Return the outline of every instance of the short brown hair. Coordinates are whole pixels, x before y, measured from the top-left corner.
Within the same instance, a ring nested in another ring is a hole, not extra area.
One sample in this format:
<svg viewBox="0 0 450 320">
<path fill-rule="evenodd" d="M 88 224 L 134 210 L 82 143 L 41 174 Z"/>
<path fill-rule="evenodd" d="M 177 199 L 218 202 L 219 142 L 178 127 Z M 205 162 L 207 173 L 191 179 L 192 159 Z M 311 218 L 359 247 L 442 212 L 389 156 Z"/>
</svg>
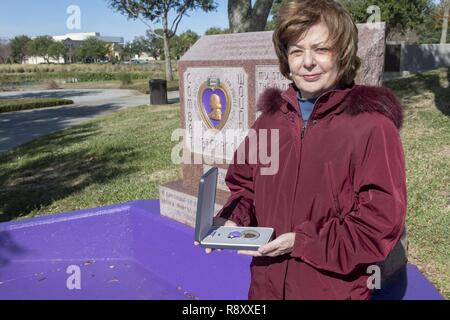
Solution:
<svg viewBox="0 0 450 320">
<path fill-rule="evenodd" d="M 288 61 L 288 45 L 293 42 L 297 41 L 301 36 L 305 35 L 310 28 L 318 23 L 323 22 L 327 25 L 329 32 L 329 36 L 328 41 L 331 47 L 332 52 L 336 54 L 337 62 L 339 63 L 338 74 L 335 85 L 339 84 L 344 86 L 351 85 L 361 64 L 359 57 L 357 56 L 358 46 L 358 30 L 347 9 L 340 2 L 333 0 L 291 0 L 283 4 L 279 11 L 278 18 L 273 36 L 273 41 L 280 64 L 280 71 L 286 78 L 291 79 Z"/>
</svg>

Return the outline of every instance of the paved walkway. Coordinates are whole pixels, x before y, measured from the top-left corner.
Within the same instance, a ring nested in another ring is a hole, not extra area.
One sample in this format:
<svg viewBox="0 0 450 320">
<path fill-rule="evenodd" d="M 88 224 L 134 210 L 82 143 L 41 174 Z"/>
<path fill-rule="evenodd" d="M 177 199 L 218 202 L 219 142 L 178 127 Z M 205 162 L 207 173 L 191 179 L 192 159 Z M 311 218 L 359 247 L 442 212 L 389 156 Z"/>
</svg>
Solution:
<svg viewBox="0 0 450 320">
<path fill-rule="evenodd" d="M 126 108 L 133 107 L 150 103 L 150 97 L 133 90 L 109 89 L 68 89 L 66 90 L 26 91 L 6 92 L 0 92 L 0 99 L 13 98 L 44 98 L 56 97 L 70 99 L 74 101 L 74 105 L 69 105 L 58 107 L 53 107 L 6 113 L 0 113 L 0 153 L 5 152 L 19 145 L 40 137 L 81 123 L 87 120 L 92 119 L 98 116 L 113 112 Z M 168 92 L 169 103 L 174 103 L 179 101 L 179 92 Z"/>
</svg>

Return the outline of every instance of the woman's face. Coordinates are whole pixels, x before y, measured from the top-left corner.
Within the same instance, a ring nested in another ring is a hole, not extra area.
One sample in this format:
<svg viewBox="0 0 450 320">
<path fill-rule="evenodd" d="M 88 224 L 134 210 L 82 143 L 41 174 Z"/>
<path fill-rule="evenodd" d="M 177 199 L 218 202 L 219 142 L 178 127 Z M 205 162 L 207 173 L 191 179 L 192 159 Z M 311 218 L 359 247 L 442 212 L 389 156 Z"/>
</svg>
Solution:
<svg viewBox="0 0 450 320">
<path fill-rule="evenodd" d="M 329 33 L 327 26 L 322 22 L 311 27 L 303 38 L 294 43 L 289 44 L 288 49 L 288 57 L 289 67 L 292 74 L 292 78 L 302 95 L 302 98 L 312 98 L 316 97 L 332 88 L 333 84 L 337 77 L 338 71 L 338 67 L 334 56 L 326 42 Z"/>
</svg>

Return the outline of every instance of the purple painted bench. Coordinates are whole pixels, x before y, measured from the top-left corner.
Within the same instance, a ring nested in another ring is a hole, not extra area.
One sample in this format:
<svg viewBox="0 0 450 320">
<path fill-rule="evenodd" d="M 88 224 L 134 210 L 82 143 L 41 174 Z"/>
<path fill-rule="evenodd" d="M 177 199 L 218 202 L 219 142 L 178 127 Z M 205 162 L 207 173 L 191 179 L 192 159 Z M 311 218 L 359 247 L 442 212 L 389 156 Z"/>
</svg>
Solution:
<svg viewBox="0 0 450 320">
<path fill-rule="evenodd" d="M 250 257 L 237 255 L 233 252 L 224 251 L 218 254 L 206 255 L 202 249 L 193 245 L 193 229 L 189 227 L 159 215 L 159 200 L 142 200 L 122 204 L 0 224 L 0 299 L 213 299 L 239 300 L 247 298 Z M 406 278 L 386 292 L 378 294 L 376 299 L 444 299 L 414 265 L 408 265 Z M 69 290 L 66 283 L 71 274 L 66 272 L 70 265 L 79 266 L 81 289 Z"/>
</svg>

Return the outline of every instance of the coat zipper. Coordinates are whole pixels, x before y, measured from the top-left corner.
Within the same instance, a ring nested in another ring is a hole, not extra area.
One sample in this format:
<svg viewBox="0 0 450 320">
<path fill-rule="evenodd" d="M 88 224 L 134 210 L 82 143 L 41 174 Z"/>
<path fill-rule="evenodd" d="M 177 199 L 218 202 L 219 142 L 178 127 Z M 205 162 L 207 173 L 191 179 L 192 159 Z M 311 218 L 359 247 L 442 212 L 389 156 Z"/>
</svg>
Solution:
<svg viewBox="0 0 450 320">
<path fill-rule="evenodd" d="M 339 90 L 335 89 L 334 90 L 328 91 L 324 93 L 321 94 L 316 100 L 314 104 L 313 109 L 311 113 L 310 118 L 311 119 L 314 114 L 314 112 L 316 109 L 317 102 L 319 101 L 322 96 L 328 93 L 334 92 Z M 310 121 L 308 120 L 305 125 L 305 121 L 304 121 L 300 110 L 300 117 L 302 118 L 303 122 L 303 126 L 301 132 L 301 140 L 303 141 L 305 134 L 306 130 L 309 125 L 308 125 Z M 301 106 L 300 107 L 301 109 Z"/>
<path fill-rule="evenodd" d="M 303 122 L 303 124 L 301 132 L 301 138 L 300 155 L 300 159 L 297 177 L 298 180 L 298 176 L 300 173 L 301 164 L 302 160 L 302 157 L 303 141 L 305 134 L 309 121 L 307 121 L 305 126 L 305 121 L 304 121 L 300 109 L 300 116 Z M 324 93 L 319 96 L 316 100 L 314 104 L 313 109 L 311 113 L 310 118 L 311 119 L 314 114 L 316 107 L 317 102 L 319 101 L 322 96 L 329 92 L 333 92 L 338 90 L 335 89 Z M 284 282 L 286 282 L 286 279 L 288 271 L 289 263 L 287 263 L 285 273 L 285 277 Z M 297 190 L 297 185 L 294 191 L 294 204 L 295 202 Z M 285 287 L 284 285 L 283 294 L 283 299 L 285 296 Z M 291 225 L 292 227 L 292 222 L 293 216 L 291 216 Z"/>
<path fill-rule="evenodd" d="M 339 201 L 334 190 L 334 181 L 332 181 L 329 165 L 327 165 L 328 173 L 330 180 L 332 192 L 335 208 L 339 219 L 341 223 L 342 221 L 342 216 Z M 305 121 L 303 121 L 304 124 L 301 131 L 301 137 L 302 145 L 307 128 L 310 126 L 309 125 L 310 120 L 308 120 L 305 126 Z M 312 112 L 310 116 L 310 119 L 312 119 L 312 115 L 313 116 L 316 109 L 316 106 L 321 97 L 327 93 L 329 93 L 327 91 L 319 96 L 314 104 Z M 301 164 L 301 158 L 302 158 L 300 153 L 300 166 Z M 331 90 L 329 92 L 333 92 L 338 90 Z M 301 147 L 301 152 L 303 148 L 303 145 Z M 300 173 L 300 169 L 299 167 L 299 171 Z"/>
<path fill-rule="evenodd" d="M 303 142 L 306 130 L 310 121 L 307 121 L 305 126 L 305 121 L 304 121 L 300 110 L 299 114 L 302 120 L 303 124 L 301 132 L 301 140 L 300 149 L 299 164 L 297 178 L 298 180 L 298 175 L 300 174 L 302 158 L 303 148 Z M 322 96 L 323 96 L 327 93 L 331 92 L 338 91 L 338 89 L 335 89 L 321 94 L 316 100 L 314 104 L 310 117 L 311 120 L 313 115 L 316 110 L 316 108 L 317 104 Z M 294 199 L 296 198 L 297 190 L 297 186 L 294 191 Z M 293 217 L 291 217 L 291 227 L 292 225 L 292 221 Z"/>
<path fill-rule="evenodd" d="M 301 140 L 303 140 L 304 136 L 305 128 L 306 130 L 306 125 L 304 124 L 302 128 L 301 135 Z"/>
</svg>

